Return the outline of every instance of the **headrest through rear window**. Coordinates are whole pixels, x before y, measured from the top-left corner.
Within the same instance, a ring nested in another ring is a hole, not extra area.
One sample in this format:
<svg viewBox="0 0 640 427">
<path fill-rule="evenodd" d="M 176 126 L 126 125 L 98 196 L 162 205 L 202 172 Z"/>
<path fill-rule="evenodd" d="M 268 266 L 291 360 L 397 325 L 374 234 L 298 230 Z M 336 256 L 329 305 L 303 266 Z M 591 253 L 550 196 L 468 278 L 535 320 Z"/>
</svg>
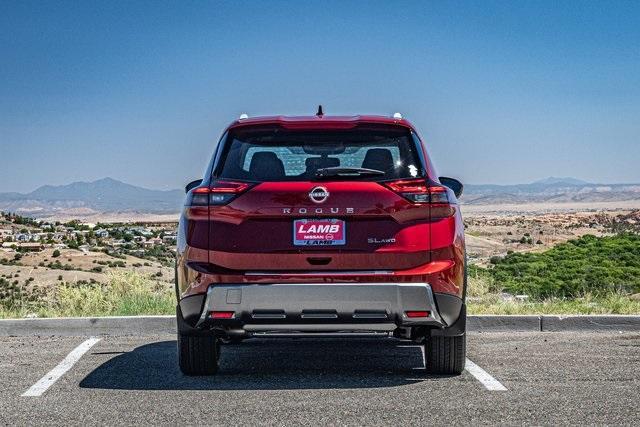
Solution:
<svg viewBox="0 0 640 427">
<path fill-rule="evenodd" d="M 267 181 L 270 180 L 276 180 L 284 178 L 285 174 L 283 162 L 279 159 L 275 153 L 271 152 L 257 152 L 252 155 L 249 170 L 251 180 L 252 179 Z"/>
<path fill-rule="evenodd" d="M 393 175 L 395 171 L 395 167 L 392 155 L 390 150 L 382 148 L 376 148 L 372 149 L 369 149 L 366 154 L 361 167 L 365 168 L 383 171 L 388 175 Z"/>
</svg>

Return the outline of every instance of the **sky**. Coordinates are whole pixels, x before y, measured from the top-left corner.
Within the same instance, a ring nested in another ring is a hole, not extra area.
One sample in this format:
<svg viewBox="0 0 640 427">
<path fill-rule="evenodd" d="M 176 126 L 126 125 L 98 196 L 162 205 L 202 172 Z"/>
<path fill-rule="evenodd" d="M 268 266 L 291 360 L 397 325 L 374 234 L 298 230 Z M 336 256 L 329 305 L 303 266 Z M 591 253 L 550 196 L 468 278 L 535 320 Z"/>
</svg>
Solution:
<svg viewBox="0 0 640 427">
<path fill-rule="evenodd" d="M 313 114 L 321 103 L 326 114 L 392 114 L 399 111 L 417 127 L 440 173 L 470 183 L 520 184 L 549 176 L 570 176 L 593 182 L 640 182 L 640 1 L 435 1 L 397 2 L 317 1 L 313 2 L 113 1 L 44 1 L 0 0 L 0 191 L 29 192 L 44 184 L 56 185 L 109 177 L 153 189 L 174 189 L 200 176 L 224 128 L 240 115 Z"/>
</svg>

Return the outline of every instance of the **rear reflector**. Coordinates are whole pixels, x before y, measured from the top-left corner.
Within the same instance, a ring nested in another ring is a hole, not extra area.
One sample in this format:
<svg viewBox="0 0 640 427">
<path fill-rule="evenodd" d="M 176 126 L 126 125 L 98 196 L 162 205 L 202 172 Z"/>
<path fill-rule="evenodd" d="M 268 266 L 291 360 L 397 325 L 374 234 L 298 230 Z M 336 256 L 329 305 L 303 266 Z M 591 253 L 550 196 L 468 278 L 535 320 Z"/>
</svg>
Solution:
<svg viewBox="0 0 640 427">
<path fill-rule="evenodd" d="M 429 314 L 431 314 L 427 311 L 406 311 L 405 313 L 408 318 L 418 318 L 429 317 Z"/>
<path fill-rule="evenodd" d="M 232 311 L 215 311 L 210 313 L 210 317 L 214 319 L 229 319 L 233 318 L 235 313 Z"/>
</svg>

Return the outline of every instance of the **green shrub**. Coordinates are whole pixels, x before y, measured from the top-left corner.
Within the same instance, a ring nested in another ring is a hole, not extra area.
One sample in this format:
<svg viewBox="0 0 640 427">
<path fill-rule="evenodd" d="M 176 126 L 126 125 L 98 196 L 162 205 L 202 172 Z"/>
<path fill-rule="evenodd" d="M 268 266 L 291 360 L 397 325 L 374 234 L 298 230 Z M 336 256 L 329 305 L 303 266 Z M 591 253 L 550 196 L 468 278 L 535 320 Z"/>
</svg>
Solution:
<svg viewBox="0 0 640 427">
<path fill-rule="evenodd" d="M 79 268 L 75 268 L 73 265 L 67 264 L 63 264 L 58 260 L 55 261 L 50 263 L 46 265 L 48 268 L 53 269 L 64 270 L 66 271 L 78 269 Z"/>
<path fill-rule="evenodd" d="M 507 292 L 518 294 L 526 294 L 536 298 L 563 297 L 580 297 L 586 294 L 603 295 L 614 293 L 640 293 L 640 235 L 632 234 L 621 234 L 616 236 L 598 237 L 588 235 L 558 245 L 542 253 L 513 253 L 506 256 L 490 271 L 494 280 L 502 285 Z"/>
</svg>

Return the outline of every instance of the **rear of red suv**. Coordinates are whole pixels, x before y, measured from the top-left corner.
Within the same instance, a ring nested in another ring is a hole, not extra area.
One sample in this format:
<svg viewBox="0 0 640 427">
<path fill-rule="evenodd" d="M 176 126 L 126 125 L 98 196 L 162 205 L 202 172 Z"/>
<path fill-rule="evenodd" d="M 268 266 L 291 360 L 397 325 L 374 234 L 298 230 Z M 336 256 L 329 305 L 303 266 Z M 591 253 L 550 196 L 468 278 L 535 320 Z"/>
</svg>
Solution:
<svg viewBox="0 0 640 427">
<path fill-rule="evenodd" d="M 454 179 L 437 176 L 422 142 L 412 125 L 404 119 L 373 116 L 331 117 L 322 115 L 307 117 L 269 117 L 238 120 L 227 128 L 202 179 L 190 183 L 179 227 L 176 278 L 179 365 L 187 375 L 215 374 L 221 342 L 238 341 L 248 337 L 288 333 L 386 333 L 424 343 L 426 369 L 433 373 L 459 374 L 464 367 L 466 311 L 464 301 L 466 282 L 463 224 L 457 202 L 463 186 Z"/>
</svg>

